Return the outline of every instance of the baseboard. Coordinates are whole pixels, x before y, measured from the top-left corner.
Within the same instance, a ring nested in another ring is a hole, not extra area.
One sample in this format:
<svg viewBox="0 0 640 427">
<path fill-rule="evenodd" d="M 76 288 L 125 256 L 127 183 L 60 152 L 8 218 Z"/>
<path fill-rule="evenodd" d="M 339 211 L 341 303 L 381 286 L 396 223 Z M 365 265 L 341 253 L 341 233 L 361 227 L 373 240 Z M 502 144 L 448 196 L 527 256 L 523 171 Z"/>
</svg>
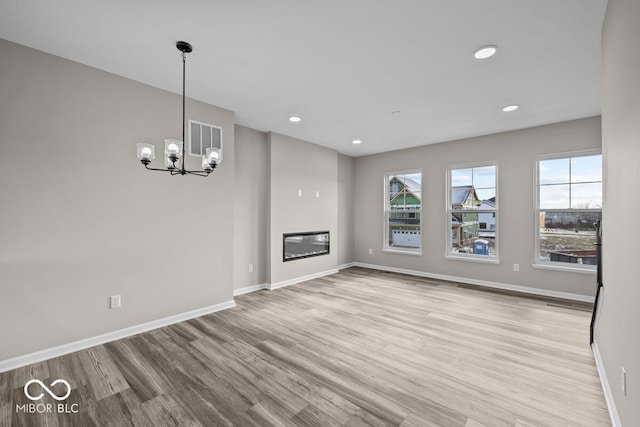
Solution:
<svg viewBox="0 0 640 427">
<path fill-rule="evenodd" d="M 337 266 L 338 270 L 341 270 L 356 266 L 356 264 L 355 262 L 352 262 L 344 264 Z"/>
<path fill-rule="evenodd" d="M 99 345 L 159 328 L 233 307 L 236 303 L 232 300 L 226 302 L 159 319 L 97 336 L 88 338 L 47 349 L 42 350 L 5 360 L 0 361 L 0 373 L 28 365 L 82 350 Z"/>
<path fill-rule="evenodd" d="M 269 287 L 267 283 L 261 283 L 263 284 L 259 284 L 241 288 L 239 289 L 235 289 L 233 293 L 234 297 L 237 296 L 249 293 L 256 291 L 268 289 Z"/>
<path fill-rule="evenodd" d="M 429 278 L 443 280 L 458 282 L 486 287 L 524 293 L 542 296 L 546 296 L 584 302 L 593 302 L 595 297 L 583 295 L 521 286 L 487 281 L 475 279 L 445 275 L 437 274 L 413 270 L 356 262 L 355 261 L 354 266 L 379 270 L 399 273 Z"/>
<path fill-rule="evenodd" d="M 613 427 L 621 427 L 622 425 L 615 404 L 612 391 L 605 372 L 603 363 L 597 343 L 597 342 L 592 343 L 592 349 L 594 356 L 597 369 L 601 383 L 612 424 Z"/>
<path fill-rule="evenodd" d="M 338 273 L 340 271 L 337 269 L 333 269 L 322 272 L 316 273 L 309 275 L 283 281 L 269 284 L 268 289 L 272 290 L 310 280 L 321 277 Z"/>
<path fill-rule="evenodd" d="M 234 296 L 238 296 L 260 290 L 272 290 L 291 285 L 313 279 L 337 273 L 342 269 L 353 267 L 355 263 L 350 263 L 339 266 L 338 269 L 334 269 L 322 272 L 296 278 L 271 284 L 265 283 L 246 287 L 234 290 Z"/>
</svg>

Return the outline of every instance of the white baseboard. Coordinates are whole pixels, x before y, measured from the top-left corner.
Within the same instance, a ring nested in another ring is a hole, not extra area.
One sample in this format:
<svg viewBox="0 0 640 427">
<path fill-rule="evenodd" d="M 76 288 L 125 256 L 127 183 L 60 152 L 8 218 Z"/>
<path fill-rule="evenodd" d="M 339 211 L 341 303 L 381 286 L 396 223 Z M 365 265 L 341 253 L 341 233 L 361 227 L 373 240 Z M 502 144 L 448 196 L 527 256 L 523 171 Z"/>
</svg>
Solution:
<svg viewBox="0 0 640 427">
<path fill-rule="evenodd" d="M 594 356 L 596 365 L 601 383 L 609 413 L 613 427 L 623 427 L 617 411 L 612 391 L 605 372 L 603 363 L 597 343 L 594 341 L 592 345 L 592 349 Z"/>
<path fill-rule="evenodd" d="M 250 286 L 234 290 L 233 296 L 237 296 L 261 290 L 272 290 L 291 285 L 313 279 L 337 273 L 342 269 L 344 269 L 355 266 L 355 263 L 350 263 L 339 266 L 335 269 L 296 278 L 274 283 L 273 284 L 265 283 Z"/>
<path fill-rule="evenodd" d="M 268 289 L 269 287 L 267 283 L 261 283 L 263 284 L 259 284 L 245 287 L 239 289 L 235 289 L 233 293 L 234 297 L 237 296 L 256 291 Z"/>
<path fill-rule="evenodd" d="M 337 266 L 338 270 L 341 270 L 356 266 L 356 264 L 355 262 L 352 262 L 344 264 Z"/>
<path fill-rule="evenodd" d="M 543 296 L 559 298 L 584 302 L 594 302 L 594 297 L 590 296 L 563 292 L 527 287 L 468 278 L 444 275 L 425 272 L 421 271 L 404 269 L 357 262 L 354 262 L 354 266 L 417 276 L 435 279 L 451 281 L 505 290 Z"/>
<path fill-rule="evenodd" d="M 337 269 L 333 269 L 322 272 L 316 273 L 309 275 L 283 281 L 269 284 L 268 289 L 272 290 L 283 287 L 292 285 L 298 283 L 317 278 L 338 273 L 340 271 Z"/>
<path fill-rule="evenodd" d="M 226 309 L 231 308 L 235 306 L 235 302 L 233 300 L 194 310 L 126 328 L 97 336 L 84 339 L 70 343 L 12 358 L 0 361 L 0 373 L 28 365 L 82 350 L 116 340 L 124 338 L 173 324 Z"/>
</svg>

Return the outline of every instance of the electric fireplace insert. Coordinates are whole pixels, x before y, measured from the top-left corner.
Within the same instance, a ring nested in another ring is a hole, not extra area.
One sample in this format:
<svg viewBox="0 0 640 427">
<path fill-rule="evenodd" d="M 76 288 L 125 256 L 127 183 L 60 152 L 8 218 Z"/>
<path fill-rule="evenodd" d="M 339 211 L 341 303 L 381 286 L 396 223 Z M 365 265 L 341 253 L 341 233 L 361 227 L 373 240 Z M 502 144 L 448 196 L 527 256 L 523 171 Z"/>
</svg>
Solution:
<svg viewBox="0 0 640 427">
<path fill-rule="evenodd" d="M 283 262 L 329 254 L 330 242 L 330 235 L 329 231 L 316 231 L 310 232 L 287 233 L 283 234 Z"/>
</svg>

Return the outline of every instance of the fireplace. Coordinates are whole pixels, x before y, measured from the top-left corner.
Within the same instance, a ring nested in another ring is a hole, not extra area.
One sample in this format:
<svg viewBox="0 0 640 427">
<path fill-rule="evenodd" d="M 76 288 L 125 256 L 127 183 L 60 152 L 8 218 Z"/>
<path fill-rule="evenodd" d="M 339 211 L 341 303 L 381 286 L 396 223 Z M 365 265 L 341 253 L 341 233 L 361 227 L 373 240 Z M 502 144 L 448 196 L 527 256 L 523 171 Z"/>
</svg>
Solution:
<svg viewBox="0 0 640 427">
<path fill-rule="evenodd" d="M 283 234 L 283 262 L 329 254 L 330 242 L 330 236 L 329 231 L 317 231 L 311 232 L 287 233 Z"/>
</svg>

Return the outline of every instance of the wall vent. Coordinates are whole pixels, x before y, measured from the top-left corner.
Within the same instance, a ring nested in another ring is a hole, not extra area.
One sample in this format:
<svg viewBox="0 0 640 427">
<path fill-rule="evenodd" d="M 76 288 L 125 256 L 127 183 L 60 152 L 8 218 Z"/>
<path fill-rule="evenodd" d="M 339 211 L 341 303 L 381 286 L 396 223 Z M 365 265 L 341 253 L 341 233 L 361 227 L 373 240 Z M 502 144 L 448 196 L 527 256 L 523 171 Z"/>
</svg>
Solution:
<svg viewBox="0 0 640 427">
<path fill-rule="evenodd" d="M 220 160 L 222 160 L 222 128 L 218 126 L 213 125 L 192 120 L 189 120 L 189 154 L 193 156 L 201 156 L 205 155 L 206 149 L 210 147 L 221 149 Z"/>
</svg>

